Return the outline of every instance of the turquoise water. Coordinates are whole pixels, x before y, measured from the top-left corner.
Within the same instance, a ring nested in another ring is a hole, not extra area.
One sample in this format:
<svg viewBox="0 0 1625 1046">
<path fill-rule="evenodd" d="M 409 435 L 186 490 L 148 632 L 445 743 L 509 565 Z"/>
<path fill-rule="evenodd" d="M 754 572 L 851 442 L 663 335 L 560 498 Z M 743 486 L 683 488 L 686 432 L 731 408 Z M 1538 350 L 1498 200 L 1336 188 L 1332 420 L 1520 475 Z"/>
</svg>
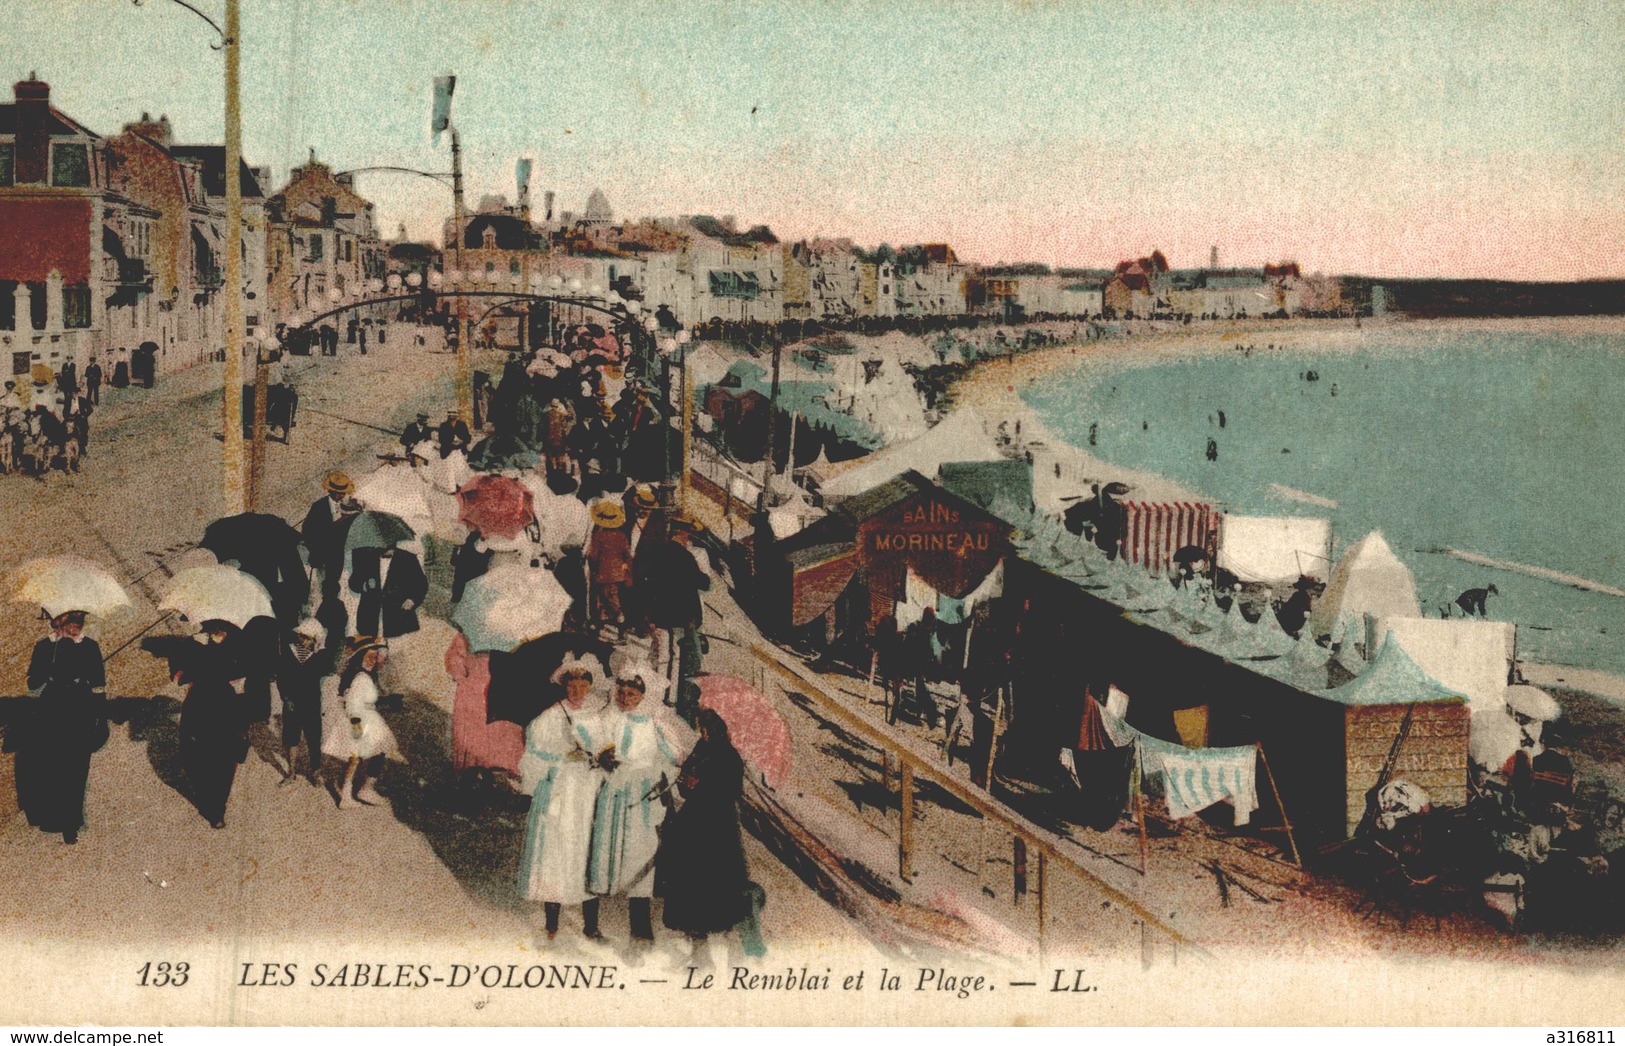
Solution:
<svg viewBox="0 0 1625 1046">
<path fill-rule="evenodd" d="M 1440 551 L 1446 547 L 1554 570 L 1625 590 L 1625 512 L 1625 335 L 1610 332 L 1564 333 L 1532 326 L 1514 331 L 1399 326 L 1365 333 L 1366 346 L 1357 352 L 1265 351 L 1269 334 L 1241 336 L 1256 349 L 1246 357 L 1232 341 L 1222 354 L 1149 366 L 1062 373 L 1023 395 L 1052 429 L 1070 442 L 1087 447 L 1090 425 L 1097 425 L 1094 453 L 1104 461 L 1163 474 L 1244 514 L 1330 517 L 1337 551 L 1377 528 L 1415 573 L 1424 609 L 1432 617 L 1465 589 L 1496 584 L 1488 616 L 1519 623 L 1519 655 L 1527 660 L 1581 665 L 1625 674 L 1625 651 L 1618 643 L 1625 600 L 1517 572 L 1468 563 Z M 1282 485 L 1338 502 L 1334 510 L 1292 500 L 1270 485 Z M 1216 441 L 1217 461 L 1207 460 L 1208 439 Z"/>
</svg>

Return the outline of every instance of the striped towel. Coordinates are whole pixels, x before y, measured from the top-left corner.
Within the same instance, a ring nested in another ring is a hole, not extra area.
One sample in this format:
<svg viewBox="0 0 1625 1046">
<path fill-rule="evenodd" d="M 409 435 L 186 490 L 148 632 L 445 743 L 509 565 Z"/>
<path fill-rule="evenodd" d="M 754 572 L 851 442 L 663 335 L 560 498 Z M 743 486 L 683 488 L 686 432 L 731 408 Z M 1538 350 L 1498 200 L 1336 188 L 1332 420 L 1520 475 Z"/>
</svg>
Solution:
<svg viewBox="0 0 1625 1046">
<path fill-rule="evenodd" d="M 1252 812 L 1257 809 L 1256 780 L 1257 748 L 1251 745 L 1229 748 L 1185 749 L 1177 753 L 1165 751 L 1160 755 L 1170 816 L 1177 819 L 1187 817 L 1220 801 L 1229 800 L 1234 808 L 1234 825 L 1239 826 L 1248 824 Z"/>
</svg>

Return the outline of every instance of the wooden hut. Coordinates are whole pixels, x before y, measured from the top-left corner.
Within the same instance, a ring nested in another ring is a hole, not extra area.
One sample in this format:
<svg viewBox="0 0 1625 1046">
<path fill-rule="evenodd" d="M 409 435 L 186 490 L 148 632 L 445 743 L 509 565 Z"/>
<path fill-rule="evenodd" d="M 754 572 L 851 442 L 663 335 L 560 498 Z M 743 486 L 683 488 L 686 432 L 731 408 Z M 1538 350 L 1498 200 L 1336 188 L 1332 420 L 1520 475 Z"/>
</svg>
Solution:
<svg viewBox="0 0 1625 1046">
<path fill-rule="evenodd" d="M 827 636 L 859 627 L 867 634 L 881 618 L 894 613 L 910 571 L 943 594 L 960 599 L 976 587 L 1010 551 L 1011 526 L 986 511 L 938 486 L 919 473 L 908 471 L 860 495 L 844 499 L 833 511 L 790 537 L 773 543 L 771 551 L 758 559 L 760 607 L 770 628 L 800 629 L 829 614 Z M 843 594 L 862 603 L 848 607 L 842 601 Z"/>
</svg>

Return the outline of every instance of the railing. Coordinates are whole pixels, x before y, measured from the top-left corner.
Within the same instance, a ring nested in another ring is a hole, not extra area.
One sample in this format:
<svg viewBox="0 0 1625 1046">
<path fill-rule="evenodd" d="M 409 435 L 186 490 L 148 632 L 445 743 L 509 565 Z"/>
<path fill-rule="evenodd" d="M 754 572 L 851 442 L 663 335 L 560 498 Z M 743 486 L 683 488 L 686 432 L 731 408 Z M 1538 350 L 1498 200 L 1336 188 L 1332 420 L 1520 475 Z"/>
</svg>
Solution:
<svg viewBox="0 0 1625 1046">
<path fill-rule="evenodd" d="M 765 668 L 764 678 L 775 675 L 780 686 L 803 696 L 845 728 L 885 754 L 889 768 L 895 764 L 900 810 L 898 849 L 898 875 L 906 883 L 914 878 L 914 834 L 915 775 L 922 776 L 1009 833 L 1018 845 L 1018 850 L 1036 853 L 1036 876 L 1031 888 L 1035 896 L 1037 942 L 1041 958 L 1045 953 L 1050 928 L 1047 901 L 1049 862 L 1054 860 L 1091 889 L 1125 910 L 1140 926 L 1142 961 L 1150 965 L 1152 935 L 1159 935 L 1172 944 L 1175 963 L 1183 952 L 1204 956 L 1209 954 L 1152 913 L 1136 899 L 1106 882 L 1085 867 L 1069 842 L 1021 817 L 980 789 L 943 772 L 923 747 L 890 731 L 878 722 L 827 691 L 809 671 L 787 660 L 779 651 L 762 642 L 752 644 L 751 653 Z"/>
<path fill-rule="evenodd" d="M 151 286 L 152 274 L 147 270 L 145 260 L 140 258 L 107 258 L 104 268 L 104 278 L 107 283 L 122 286 Z"/>
<path fill-rule="evenodd" d="M 747 466 L 734 461 L 703 437 L 691 440 L 689 468 L 693 474 L 723 493 L 725 510 L 731 515 L 748 516 L 757 503 L 764 488 L 760 473 L 763 467 L 758 463 L 753 474 Z"/>
</svg>

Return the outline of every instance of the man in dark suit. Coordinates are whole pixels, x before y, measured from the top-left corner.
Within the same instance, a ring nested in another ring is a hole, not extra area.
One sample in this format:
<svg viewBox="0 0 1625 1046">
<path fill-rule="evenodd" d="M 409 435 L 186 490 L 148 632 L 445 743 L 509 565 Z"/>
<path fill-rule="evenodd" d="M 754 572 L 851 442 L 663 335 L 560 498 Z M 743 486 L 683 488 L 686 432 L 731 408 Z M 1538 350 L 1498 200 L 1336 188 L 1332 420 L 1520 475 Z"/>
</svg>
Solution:
<svg viewBox="0 0 1625 1046">
<path fill-rule="evenodd" d="M 442 459 L 448 457 L 455 451 L 467 451 L 472 441 L 468 425 L 461 417 L 460 412 L 454 411 L 448 413 L 446 420 L 438 427 L 437 436 Z"/>
<path fill-rule="evenodd" d="M 434 432 L 428 424 L 429 415 L 425 413 L 419 413 L 416 417 L 416 421 L 407 425 L 403 431 L 400 439 L 400 443 L 404 450 L 409 453 L 420 444 L 434 438 Z"/>
<path fill-rule="evenodd" d="M 103 372 L 96 358 L 92 357 L 85 371 L 84 376 L 86 394 L 92 405 L 99 405 L 99 392 L 103 379 Z"/>
<path fill-rule="evenodd" d="M 337 649 L 346 635 L 347 614 L 340 599 L 340 579 L 344 564 L 344 546 L 349 527 L 360 507 L 350 499 L 355 486 L 346 473 L 335 469 L 326 476 L 324 496 L 312 503 L 301 528 L 301 539 L 308 552 L 309 563 L 319 585 L 320 600 L 314 617 L 327 629 L 327 649 Z"/>
<path fill-rule="evenodd" d="M 698 521 L 680 513 L 670 521 L 666 535 L 648 537 L 641 541 L 634 560 L 635 586 L 651 629 L 664 630 L 668 635 L 667 663 L 675 662 L 677 684 L 673 689 L 677 714 L 692 725 L 697 721 L 699 694 L 692 678 L 700 671 L 703 650 L 700 636 L 703 614 L 700 592 L 710 589 L 711 580 L 704 551 L 690 546 L 700 528 Z"/>
<path fill-rule="evenodd" d="M 355 625 L 356 634 L 380 636 L 391 639 L 417 631 L 419 627 L 417 611 L 428 592 L 428 581 L 417 556 L 407 550 L 396 549 L 357 549 L 353 551 L 349 588 L 360 596 Z"/>
</svg>

